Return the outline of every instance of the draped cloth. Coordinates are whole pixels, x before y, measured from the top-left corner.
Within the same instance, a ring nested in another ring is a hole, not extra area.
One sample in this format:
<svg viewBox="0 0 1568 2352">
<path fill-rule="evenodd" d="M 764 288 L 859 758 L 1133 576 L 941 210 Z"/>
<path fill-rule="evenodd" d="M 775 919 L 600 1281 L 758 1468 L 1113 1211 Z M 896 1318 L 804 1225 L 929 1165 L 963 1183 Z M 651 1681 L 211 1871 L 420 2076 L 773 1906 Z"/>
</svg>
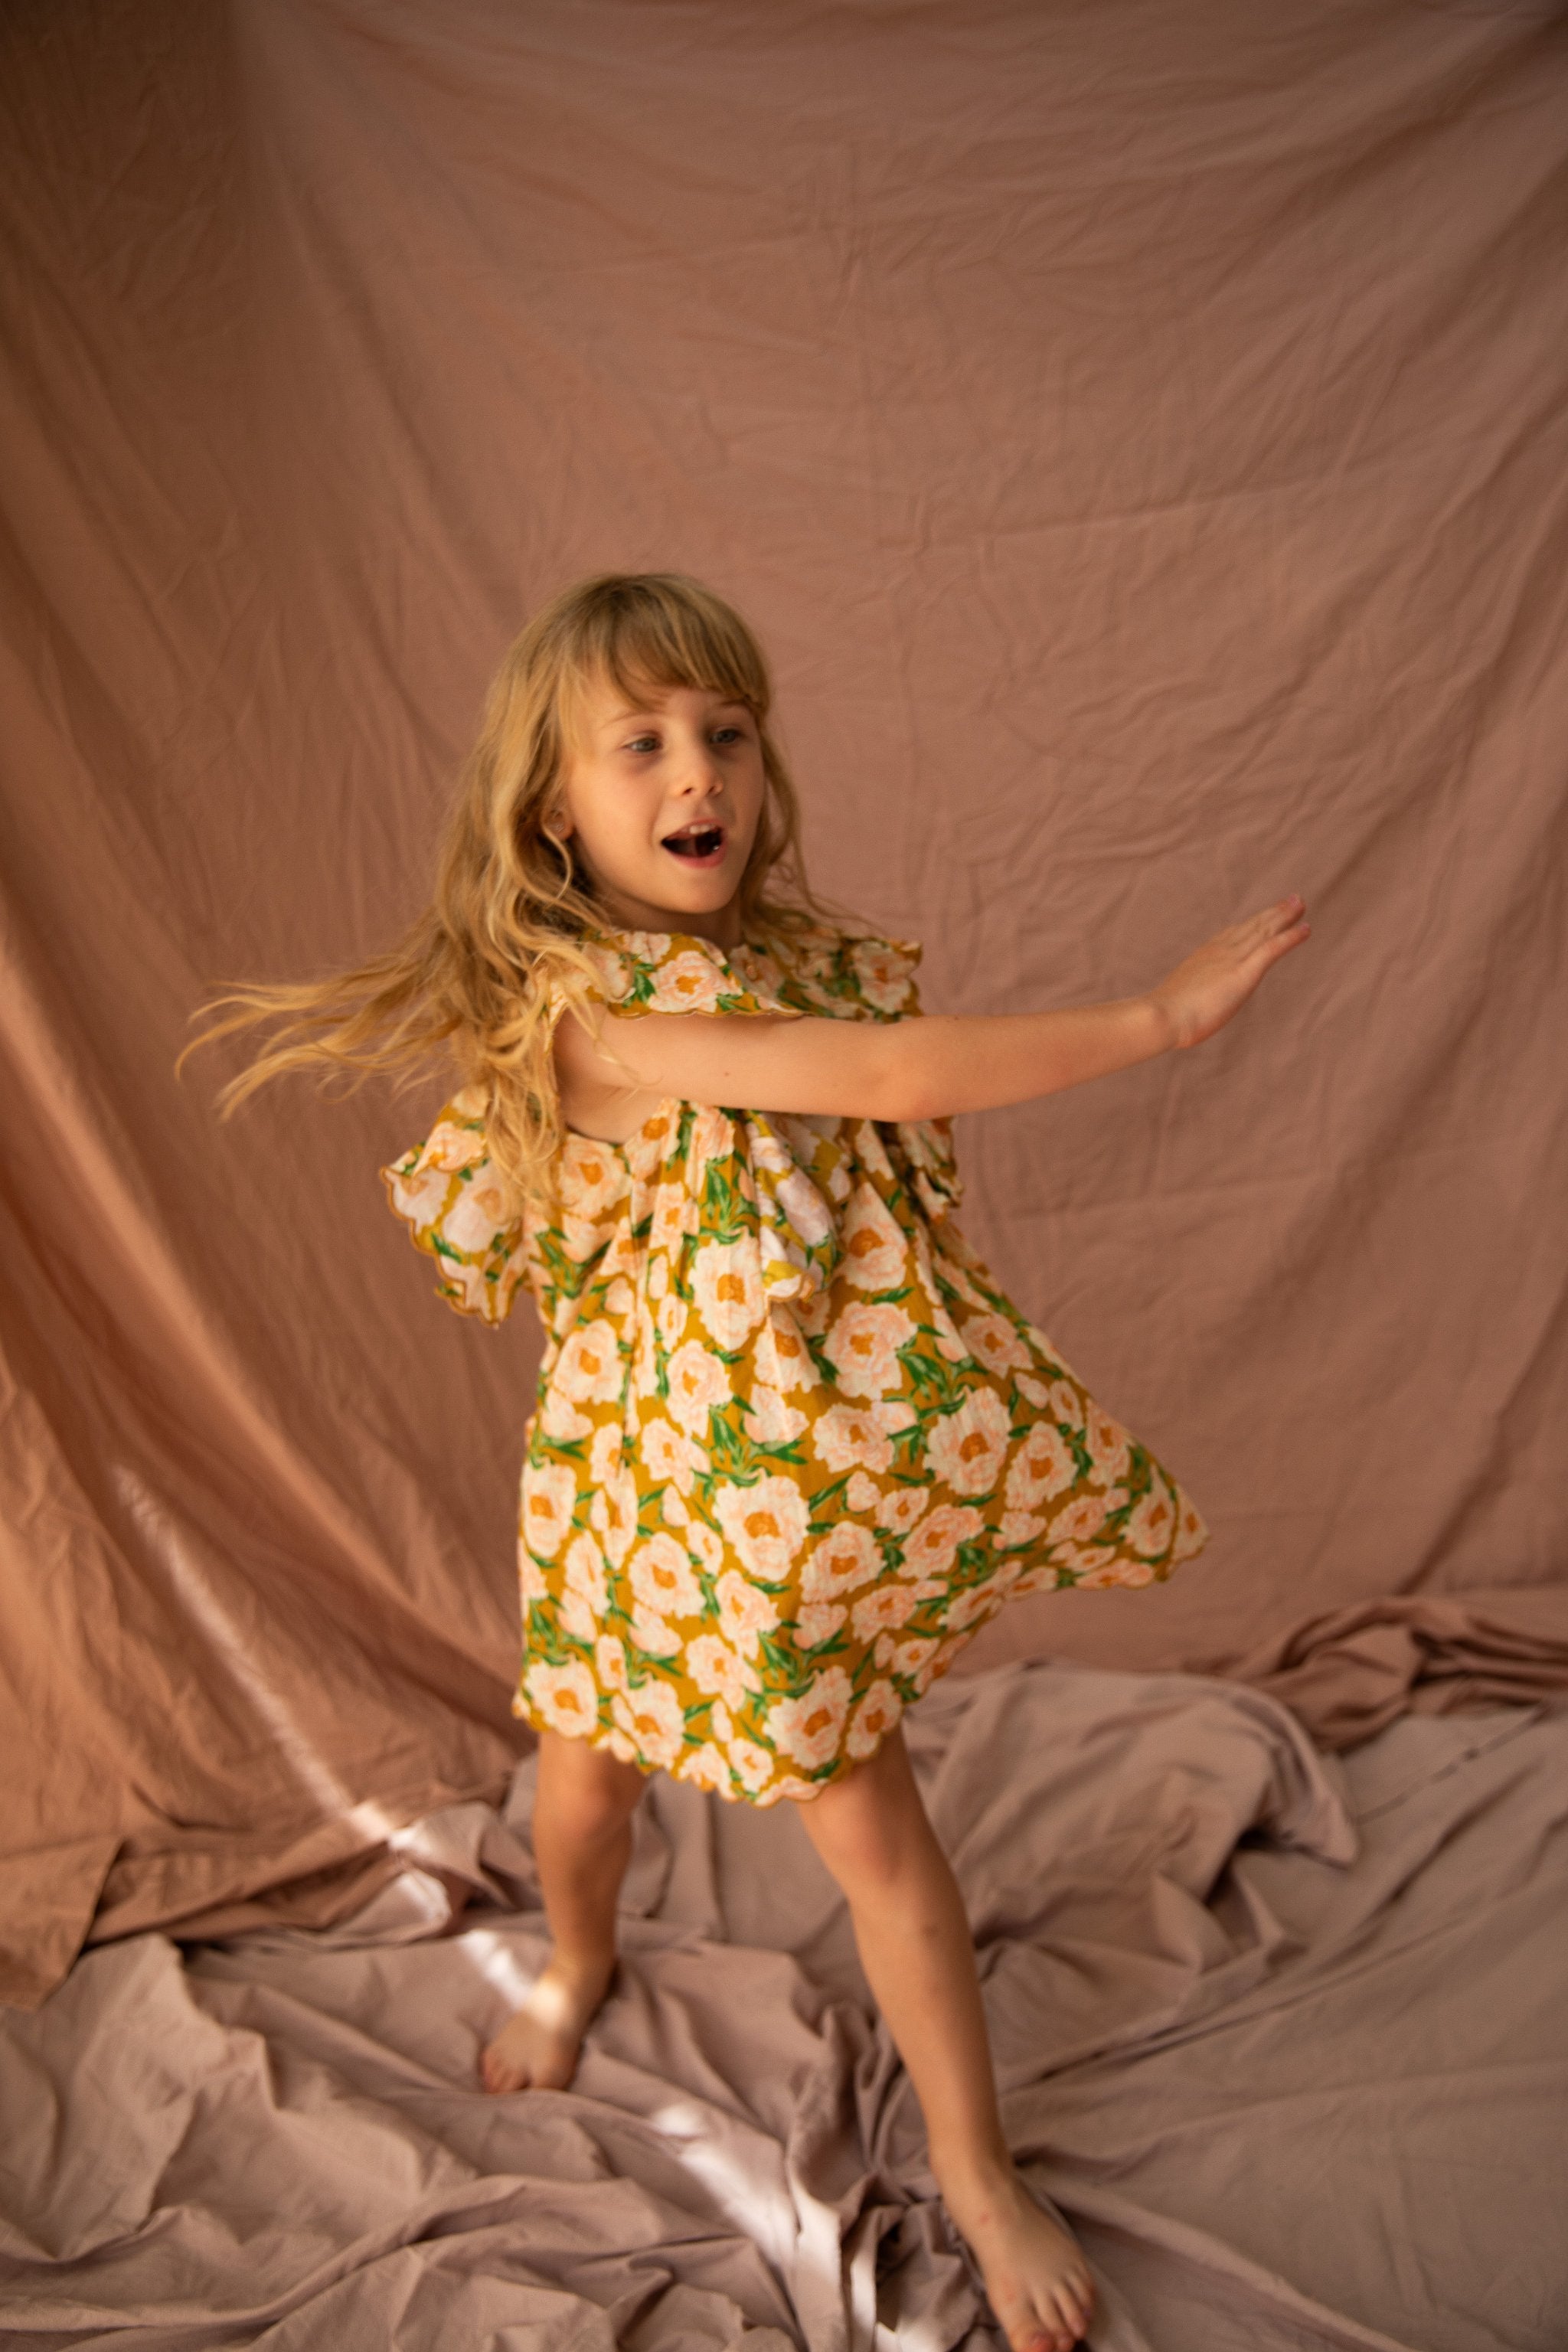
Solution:
<svg viewBox="0 0 1568 2352">
<path fill-rule="evenodd" d="M 0 324 L 9 354 L 0 438 L 0 1629 L 5 1995 L 40 2000 L 86 1939 L 344 1920 L 398 1874 L 397 1835 L 436 1808 L 500 1800 L 518 1762 L 511 1490 L 538 1355 L 523 1315 L 495 1335 L 437 1316 L 374 1180 L 440 1099 L 280 1087 L 220 1129 L 209 1108 L 217 1061 L 173 1080 L 190 1007 L 227 975 L 298 978 L 381 948 L 425 901 L 439 813 L 503 646 L 540 598 L 595 566 L 679 566 L 733 595 L 770 646 L 816 877 L 879 931 L 924 940 L 927 1004 L 972 1012 L 1129 992 L 1250 906 L 1300 887 L 1316 935 L 1214 1045 L 960 1129 L 967 1234 L 1005 1289 L 1199 1497 L 1214 1538 L 1198 1573 L 1152 1591 L 1039 1594 L 1007 1615 L 1036 1648 L 1117 1668 L 1244 1666 L 1342 1739 L 1433 1689 L 1544 1688 L 1563 1679 L 1568 1281 L 1563 1257 L 1564 372 L 1562 274 L 1568 54 L 1556 5 L 1372 0 L 817 7 L 475 0 L 16 0 L 0 22 Z"/>
</svg>

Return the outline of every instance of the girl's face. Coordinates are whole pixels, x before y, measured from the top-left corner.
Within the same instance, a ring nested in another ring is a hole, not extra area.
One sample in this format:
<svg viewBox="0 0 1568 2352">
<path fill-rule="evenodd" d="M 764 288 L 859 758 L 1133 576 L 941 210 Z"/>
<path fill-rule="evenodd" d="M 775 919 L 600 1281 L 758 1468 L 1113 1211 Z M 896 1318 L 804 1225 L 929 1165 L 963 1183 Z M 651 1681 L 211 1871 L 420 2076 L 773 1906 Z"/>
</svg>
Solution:
<svg viewBox="0 0 1568 2352">
<path fill-rule="evenodd" d="M 703 688 L 647 688 L 632 703 L 607 684 L 584 694 L 576 742 L 566 761 L 553 833 L 570 841 L 614 927 L 633 929 L 685 929 L 728 948 L 740 942 L 739 888 L 762 816 L 765 782 L 758 726 L 748 707 Z"/>
</svg>

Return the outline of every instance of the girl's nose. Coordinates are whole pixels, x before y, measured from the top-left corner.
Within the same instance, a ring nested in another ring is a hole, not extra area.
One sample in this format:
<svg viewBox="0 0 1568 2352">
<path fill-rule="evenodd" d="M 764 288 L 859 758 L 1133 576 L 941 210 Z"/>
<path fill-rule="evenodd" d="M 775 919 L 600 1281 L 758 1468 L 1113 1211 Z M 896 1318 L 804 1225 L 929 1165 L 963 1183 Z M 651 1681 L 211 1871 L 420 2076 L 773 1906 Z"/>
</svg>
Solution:
<svg viewBox="0 0 1568 2352">
<path fill-rule="evenodd" d="M 710 746 L 704 742 L 695 742 L 686 748 L 678 762 L 677 789 L 688 794 L 694 794 L 716 787 L 720 780 L 719 764 Z"/>
</svg>

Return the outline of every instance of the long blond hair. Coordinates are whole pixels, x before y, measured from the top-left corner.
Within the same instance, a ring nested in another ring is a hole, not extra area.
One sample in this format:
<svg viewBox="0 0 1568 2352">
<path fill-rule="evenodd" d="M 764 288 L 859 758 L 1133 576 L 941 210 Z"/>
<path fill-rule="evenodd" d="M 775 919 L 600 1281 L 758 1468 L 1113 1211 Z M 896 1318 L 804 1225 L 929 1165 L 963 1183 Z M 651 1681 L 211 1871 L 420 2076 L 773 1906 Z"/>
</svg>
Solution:
<svg viewBox="0 0 1568 2352">
<path fill-rule="evenodd" d="M 710 690 L 744 704 L 758 724 L 765 786 L 763 814 L 740 888 L 742 923 L 748 938 L 799 931 L 818 911 L 801 868 L 795 791 L 767 723 L 773 694 L 766 661 L 753 634 L 728 603 L 679 573 L 600 574 L 565 590 L 534 616 L 509 649 L 489 693 L 481 731 L 466 763 L 442 841 L 433 899 L 397 947 L 361 965 L 315 982 L 237 985 L 202 1008 L 208 1024 L 186 1052 L 263 1020 L 279 1024 L 267 1045 L 216 1097 L 224 1118 L 265 1083 L 291 1070 L 346 1073 L 356 1085 L 369 1071 L 405 1069 L 447 1047 L 466 1086 L 482 1090 L 490 1158 L 518 1195 L 548 1196 L 562 1124 L 551 1046 L 559 992 L 579 999 L 594 971 L 579 941 L 605 920 L 586 879 L 550 825 L 584 691 L 606 683 L 626 695 L 679 687 Z"/>
</svg>

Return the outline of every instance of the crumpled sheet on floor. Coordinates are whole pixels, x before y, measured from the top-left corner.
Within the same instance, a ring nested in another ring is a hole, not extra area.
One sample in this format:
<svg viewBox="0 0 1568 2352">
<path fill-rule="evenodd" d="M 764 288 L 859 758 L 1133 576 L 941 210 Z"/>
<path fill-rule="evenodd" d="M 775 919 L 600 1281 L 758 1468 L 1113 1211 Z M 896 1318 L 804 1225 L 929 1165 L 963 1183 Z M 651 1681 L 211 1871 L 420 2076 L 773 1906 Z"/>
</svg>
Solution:
<svg viewBox="0 0 1568 2352">
<path fill-rule="evenodd" d="M 570 2092 L 491 2099 L 476 2086 L 475 2055 L 543 1958 L 525 1763 L 502 1812 L 457 1806 L 405 1836 L 403 1875 L 336 1928 L 267 1930 L 186 1950 L 154 1934 L 91 1950 L 38 2012 L 8 2014 L 0 2044 L 3 2333 L 7 2347 L 268 2346 L 269 2352 L 943 2352 L 1000 2342 L 927 2173 L 913 2095 L 866 2000 L 842 1909 L 788 1805 L 762 1815 L 653 1782 L 626 1889 L 626 1965 Z M 1100 2282 L 1096 2352 L 1504 2352 L 1560 2347 L 1568 2304 L 1568 2247 L 1560 2226 L 1568 2053 L 1562 1956 L 1568 1714 L 1549 1704 L 1396 1722 L 1343 1760 L 1323 1757 L 1278 1701 L 1234 1683 L 1033 1664 L 941 1686 L 910 1722 L 911 1751 L 973 1916 L 1009 2135 L 1034 2183 L 1079 2229 Z"/>
</svg>

